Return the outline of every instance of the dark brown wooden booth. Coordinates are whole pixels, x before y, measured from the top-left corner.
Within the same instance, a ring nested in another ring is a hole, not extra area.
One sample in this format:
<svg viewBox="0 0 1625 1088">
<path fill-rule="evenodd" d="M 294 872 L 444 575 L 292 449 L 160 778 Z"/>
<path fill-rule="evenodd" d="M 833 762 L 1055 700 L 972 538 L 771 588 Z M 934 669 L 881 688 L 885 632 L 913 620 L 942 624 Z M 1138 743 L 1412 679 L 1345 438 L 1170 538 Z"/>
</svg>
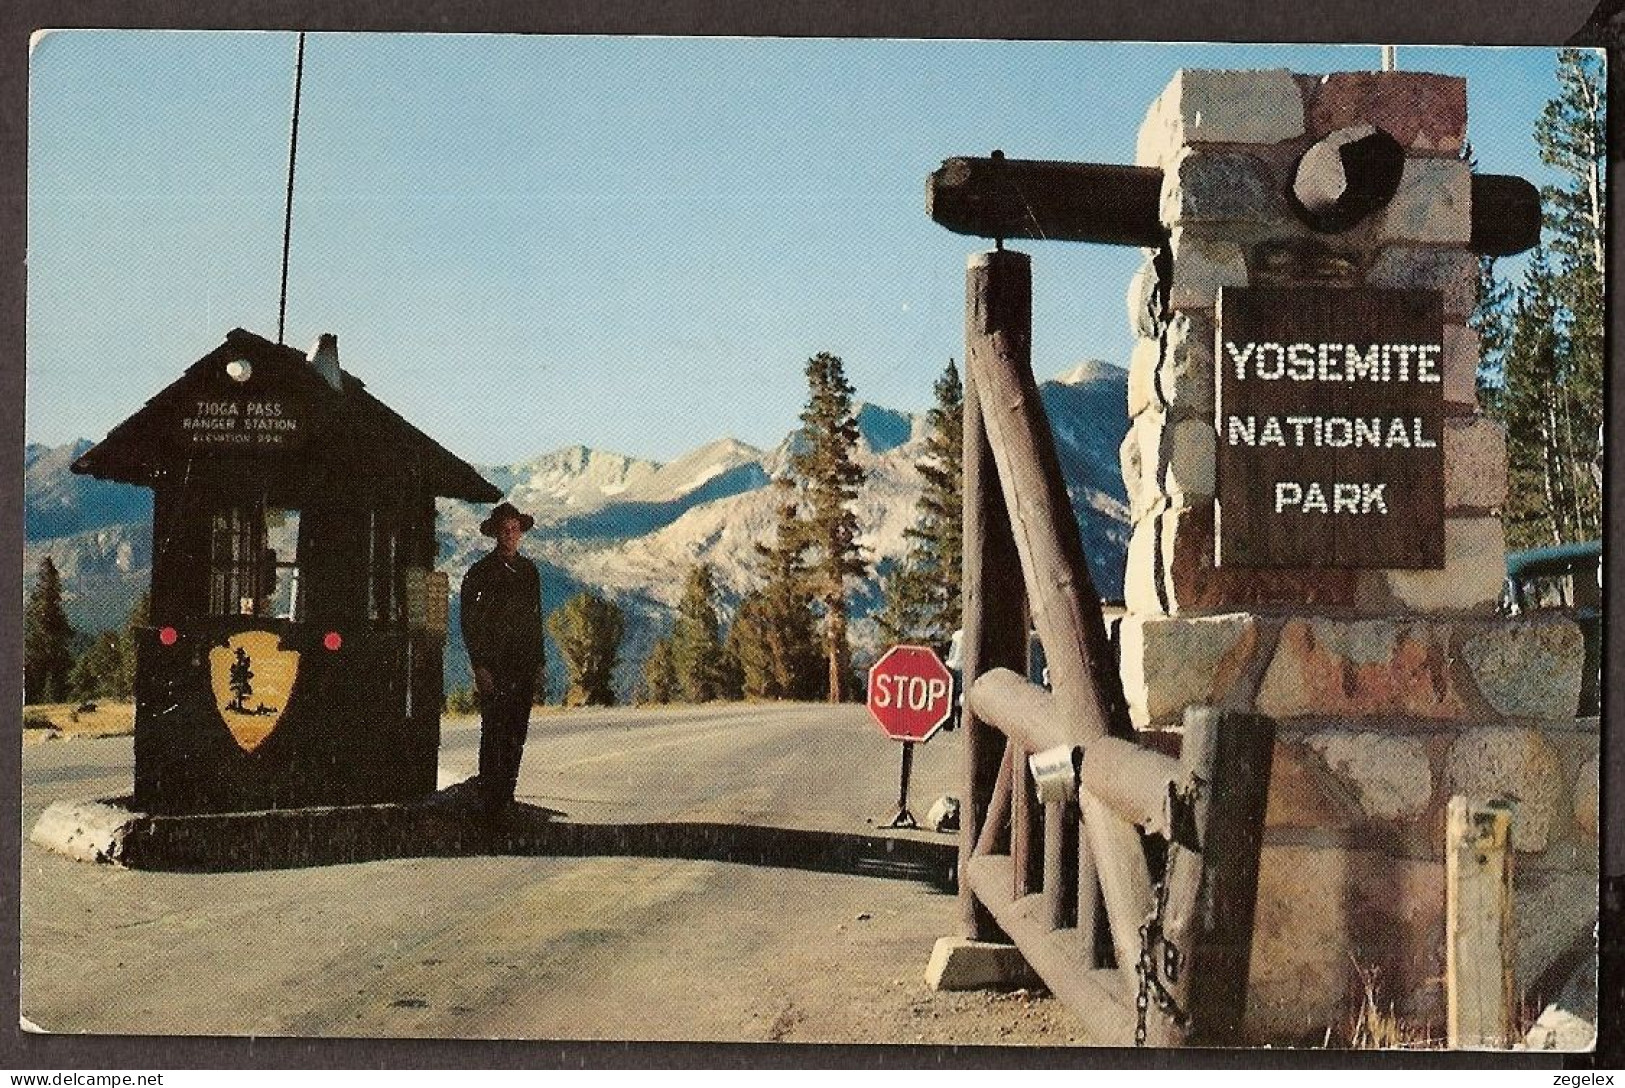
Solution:
<svg viewBox="0 0 1625 1088">
<path fill-rule="evenodd" d="M 429 794 L 436 786 L 447 598 L 446 576 L 434 572 L 436 496 L 492 503 L 501 491 L 366 391 L 361 381 L 338 369 L 336 339 L 324 335 L 310 356 L 238 329 L 73 464 L 73 472 L 150 487 L 154 493 L 151 625 L 137 632 L 134 806 L 158 814 L 391 802 Z"/>
</svg>

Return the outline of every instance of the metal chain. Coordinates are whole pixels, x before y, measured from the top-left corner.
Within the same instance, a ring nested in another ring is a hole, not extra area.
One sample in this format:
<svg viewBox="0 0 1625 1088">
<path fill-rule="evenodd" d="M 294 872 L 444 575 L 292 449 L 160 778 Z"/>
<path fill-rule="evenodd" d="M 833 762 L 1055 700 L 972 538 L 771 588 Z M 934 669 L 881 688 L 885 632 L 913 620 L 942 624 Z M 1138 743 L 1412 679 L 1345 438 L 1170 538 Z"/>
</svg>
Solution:
<svg viewBox="0 0 1625 1088">
<path fill-rule="evenodd" d="M 1146 1042 L 1148 1014 L 1151 990 L 1156 972 L 1153 945 L 1162 938 L 1162 918 L 1166 903 L 1168 883 L 1165 872 L 1163 880 L 1158 882 L 1155 892 L 1155 904 L 1153 912 L 1139 926 L 1140 948 L 1136 969 L 1139 982 L 1135 1001 L 1136 1021 L 1134 1044 L 1136 1048 L 1143 1048 Z"/>
</svg>

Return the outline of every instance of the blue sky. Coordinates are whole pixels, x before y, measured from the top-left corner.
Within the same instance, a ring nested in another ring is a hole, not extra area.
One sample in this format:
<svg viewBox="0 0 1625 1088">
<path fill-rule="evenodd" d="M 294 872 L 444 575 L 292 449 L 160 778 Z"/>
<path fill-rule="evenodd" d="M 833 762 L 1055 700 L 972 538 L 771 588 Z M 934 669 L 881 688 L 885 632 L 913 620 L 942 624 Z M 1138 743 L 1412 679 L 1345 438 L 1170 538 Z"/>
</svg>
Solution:
<svg viewBox="0 0 1625 1088">
<path fill-rule="evenodd" d="M 286 341 L 307 348 L 322 331 L 338 333 L 342 364 L 381 398 L 461 456 L 480 463 L 511 462 L 574 443 L 663 460 L 722 435 L 769 446 L 795 425 L 806 393 L 801 365 L 819 350 L 841 354 L 860 398 L 907 410 L 922 410 L 947 359 L 962 355 L 963 259 L 983 244 L 938 228 L 924 213 L 924 178 L 946 157 L 1003 149 L 1012 157 L 1129 163 L 1145 110 L 1179 67 L 1284 67 L 1313 73 L 1378 67 L 1376 47 L 320 34 L 307 38 Z M 97 439 L 238 325 L 274 339 L 296 36 L 289 33 L 71 32 L 47 34 L 32 52 L 29 131 L 27 437 L 34 442 Z M 1091 356 L 1125 364 L 1131 343 L 1123 299 L 1138 250 L 1063 243 L 1020 243 L 1035 259 L 1035 370 L 1045 378 Z M 1555 88 L 1555 49 L 1400 48 L 1399 67 L 1467 76 L 1470 135 L 1483 170 L 1551 181 L 1529 134 Z"/>
</svg>

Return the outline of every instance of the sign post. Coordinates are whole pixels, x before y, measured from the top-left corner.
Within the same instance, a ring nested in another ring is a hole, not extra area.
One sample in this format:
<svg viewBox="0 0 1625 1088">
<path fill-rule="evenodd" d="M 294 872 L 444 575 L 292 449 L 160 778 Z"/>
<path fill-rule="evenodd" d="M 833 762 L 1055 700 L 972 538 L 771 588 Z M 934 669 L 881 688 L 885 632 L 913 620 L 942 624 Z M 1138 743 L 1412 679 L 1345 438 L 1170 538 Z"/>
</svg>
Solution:
<svg viewBox="0 0 1625 1088">
<path fill-rule="evenodd" d="M 915 828 L 918 824 L 908 807 L 907 796 L 915 744 L 927 741 L 945 724 L 951 714 L 953 695 L 953 675 L 930 648 L 900 644 L 887 650 L 869 671 L 867 704 L 869 711 L 885 735 L 903 743 L 899 795 L 896 812 L 885 827 Z"/>
<path fill-rule="evenodd" d="M 884 826 L 891 828 L 915 829 L 919 826 L 908 805 L 908 790 L 912 766 L 914 742 L 904 740 L 902 750 L 899 793 L 896 810 L 893 816 Z"/>
</svg>

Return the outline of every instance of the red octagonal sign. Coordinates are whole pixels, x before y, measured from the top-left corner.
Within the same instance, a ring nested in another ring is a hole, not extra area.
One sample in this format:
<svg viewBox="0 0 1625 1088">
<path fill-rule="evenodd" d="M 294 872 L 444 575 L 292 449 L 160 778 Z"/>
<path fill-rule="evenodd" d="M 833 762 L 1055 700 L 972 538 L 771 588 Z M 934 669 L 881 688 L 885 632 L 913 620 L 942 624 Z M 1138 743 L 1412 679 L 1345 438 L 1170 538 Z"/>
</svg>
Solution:
<svg viewBox="0 0 1625 1088">
<path fill-rule="evenodd" d="M 912 645 L 900 645 L 889 648 L 869 671 L 867 707 L 887 736 L 900 741 L 922 742 L 929 739 L 950 717 L 954 689 L 952 674 L 931 649 Z"/>
</svg>

